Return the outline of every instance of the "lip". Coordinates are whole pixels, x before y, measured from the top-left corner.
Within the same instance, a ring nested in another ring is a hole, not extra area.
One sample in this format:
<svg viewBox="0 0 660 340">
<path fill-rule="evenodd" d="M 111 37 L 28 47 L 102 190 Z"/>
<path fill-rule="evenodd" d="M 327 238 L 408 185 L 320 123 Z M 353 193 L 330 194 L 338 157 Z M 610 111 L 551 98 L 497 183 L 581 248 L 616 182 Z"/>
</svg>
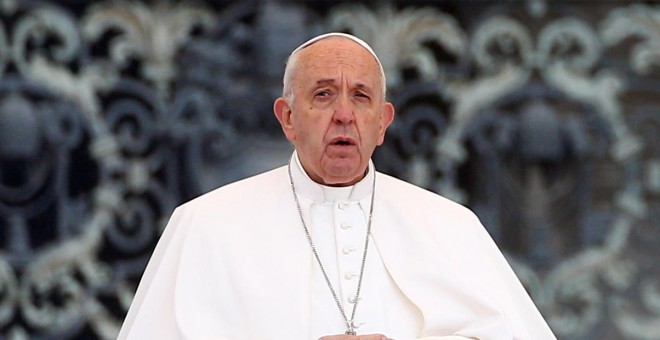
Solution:
<svg viewBox="0 0 660 340">
<path fill-rule="evenodd" d="M 332 139 L 331 139 L 329 144 L 333 146 L 344 147 L 350 146 L 354 146 L 356 145 L 355 140 L 349 137 L 336 137 Z"/>
</svg>

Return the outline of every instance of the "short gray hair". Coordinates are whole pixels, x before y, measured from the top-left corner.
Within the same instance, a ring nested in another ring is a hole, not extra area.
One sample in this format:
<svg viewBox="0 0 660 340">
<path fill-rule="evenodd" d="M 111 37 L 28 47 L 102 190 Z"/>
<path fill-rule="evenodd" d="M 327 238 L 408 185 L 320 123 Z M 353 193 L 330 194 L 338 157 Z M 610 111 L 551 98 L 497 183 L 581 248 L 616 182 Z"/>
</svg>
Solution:
<svg viewBox="0 0 660 340">
<path fill-rule="evenodd" d="M 382 64 L 374 51 L 366 42 L 359 38 L 349 34 L 336 32 L 332 32 L 317 36 L 305 42 L 292 51 L 288 58 L 285 68 L 283 80 L 283 91 L 282 96 L 289 101 L 293 101 L 293 93 L 291 87 L 291 83 L 297 61 L 296 57 L 298 52 L 303 49 L 321 40 L 334 37 L 342 37 L 354 41 L 366 49 L 375 59 L 379 67 L 381 78 L 382 94 L 383 100 L 385 100 L 386 94 L 386 76 Z"/>
</svg>

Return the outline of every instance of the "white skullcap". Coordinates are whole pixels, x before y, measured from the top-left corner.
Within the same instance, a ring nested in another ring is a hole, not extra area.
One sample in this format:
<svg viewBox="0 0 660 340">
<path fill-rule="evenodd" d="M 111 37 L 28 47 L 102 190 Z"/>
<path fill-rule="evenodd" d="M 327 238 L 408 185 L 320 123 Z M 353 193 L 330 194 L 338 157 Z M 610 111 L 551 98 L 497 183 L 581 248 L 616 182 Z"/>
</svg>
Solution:
<svg viewBox="0 0 660 340">
<path fill-rule="evenodd" d="M 385 86 L 386 82 L 385 73 L 382 65 L 378 57 L 371 47 L 366 42 L 359 38 L 355 36 L 349 34 L 338 32 L 331 32 L 316 36 L 305 42 L 292 51 L 291 56 L 303 49 L 313 44 L 318 41 L 328 38 L 335 37 L 341 37 L 349 39 L 357 43 L 363 47 L 373 56 L 377 63 L 379 67 L 381 73 L 382 79 L 384 83 L 383 86 Z"/>
</svg>

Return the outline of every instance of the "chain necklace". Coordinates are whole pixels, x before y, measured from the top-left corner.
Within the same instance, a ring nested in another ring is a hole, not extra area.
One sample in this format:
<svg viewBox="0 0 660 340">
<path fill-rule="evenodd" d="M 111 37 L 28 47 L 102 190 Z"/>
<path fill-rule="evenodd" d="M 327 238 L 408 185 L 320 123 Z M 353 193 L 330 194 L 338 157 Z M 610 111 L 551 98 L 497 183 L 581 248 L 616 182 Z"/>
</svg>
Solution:
<svg viewBox="0 0 660 340">
<path fill-rule="evenodd" d="M 349 335 L 356 335 L 354 320 L 359 300 L 367 253 L 370 233 L 372 222 L 374 202 L 375 192 L 375 172 L 374 175 L 372 189 L 372 194 L 366 234 L 363 254 L 357 288 L 353 308 L 350 319 L 347 317 L 343 306 L 327 274 L 319 256 L 317 250 L 303 216 L 297 193 L 295 187 L 291 170 L 291 165 L 289 162 L 288 169 L 288 173 L 295 203 L 309 244 L 320 268 L 327 285 L 346 324 L 347 330 L 344 334 Z"/>
</svg>

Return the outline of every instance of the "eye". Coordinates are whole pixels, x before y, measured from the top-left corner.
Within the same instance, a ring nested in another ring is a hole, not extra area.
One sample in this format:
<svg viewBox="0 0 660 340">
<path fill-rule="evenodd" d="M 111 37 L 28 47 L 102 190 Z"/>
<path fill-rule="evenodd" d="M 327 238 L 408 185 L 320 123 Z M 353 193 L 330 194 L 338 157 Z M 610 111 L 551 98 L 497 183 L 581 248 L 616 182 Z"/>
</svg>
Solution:
<svg viewBox="0 0 660 340">
<path fill-rule="evenodd" d="M 319 90 L 321 91 L 317 91 L 314 95 L 316 97 L 329 97 L 331 95 L 330 91 L 326 90 Z"/>
<path fill-rule="evenodd" d="M 355 95 L 355 97 L 357 97 L 361 99 L 370 99 L 370 96 L 362 92 L 356 92 Z"/>
</svg>

